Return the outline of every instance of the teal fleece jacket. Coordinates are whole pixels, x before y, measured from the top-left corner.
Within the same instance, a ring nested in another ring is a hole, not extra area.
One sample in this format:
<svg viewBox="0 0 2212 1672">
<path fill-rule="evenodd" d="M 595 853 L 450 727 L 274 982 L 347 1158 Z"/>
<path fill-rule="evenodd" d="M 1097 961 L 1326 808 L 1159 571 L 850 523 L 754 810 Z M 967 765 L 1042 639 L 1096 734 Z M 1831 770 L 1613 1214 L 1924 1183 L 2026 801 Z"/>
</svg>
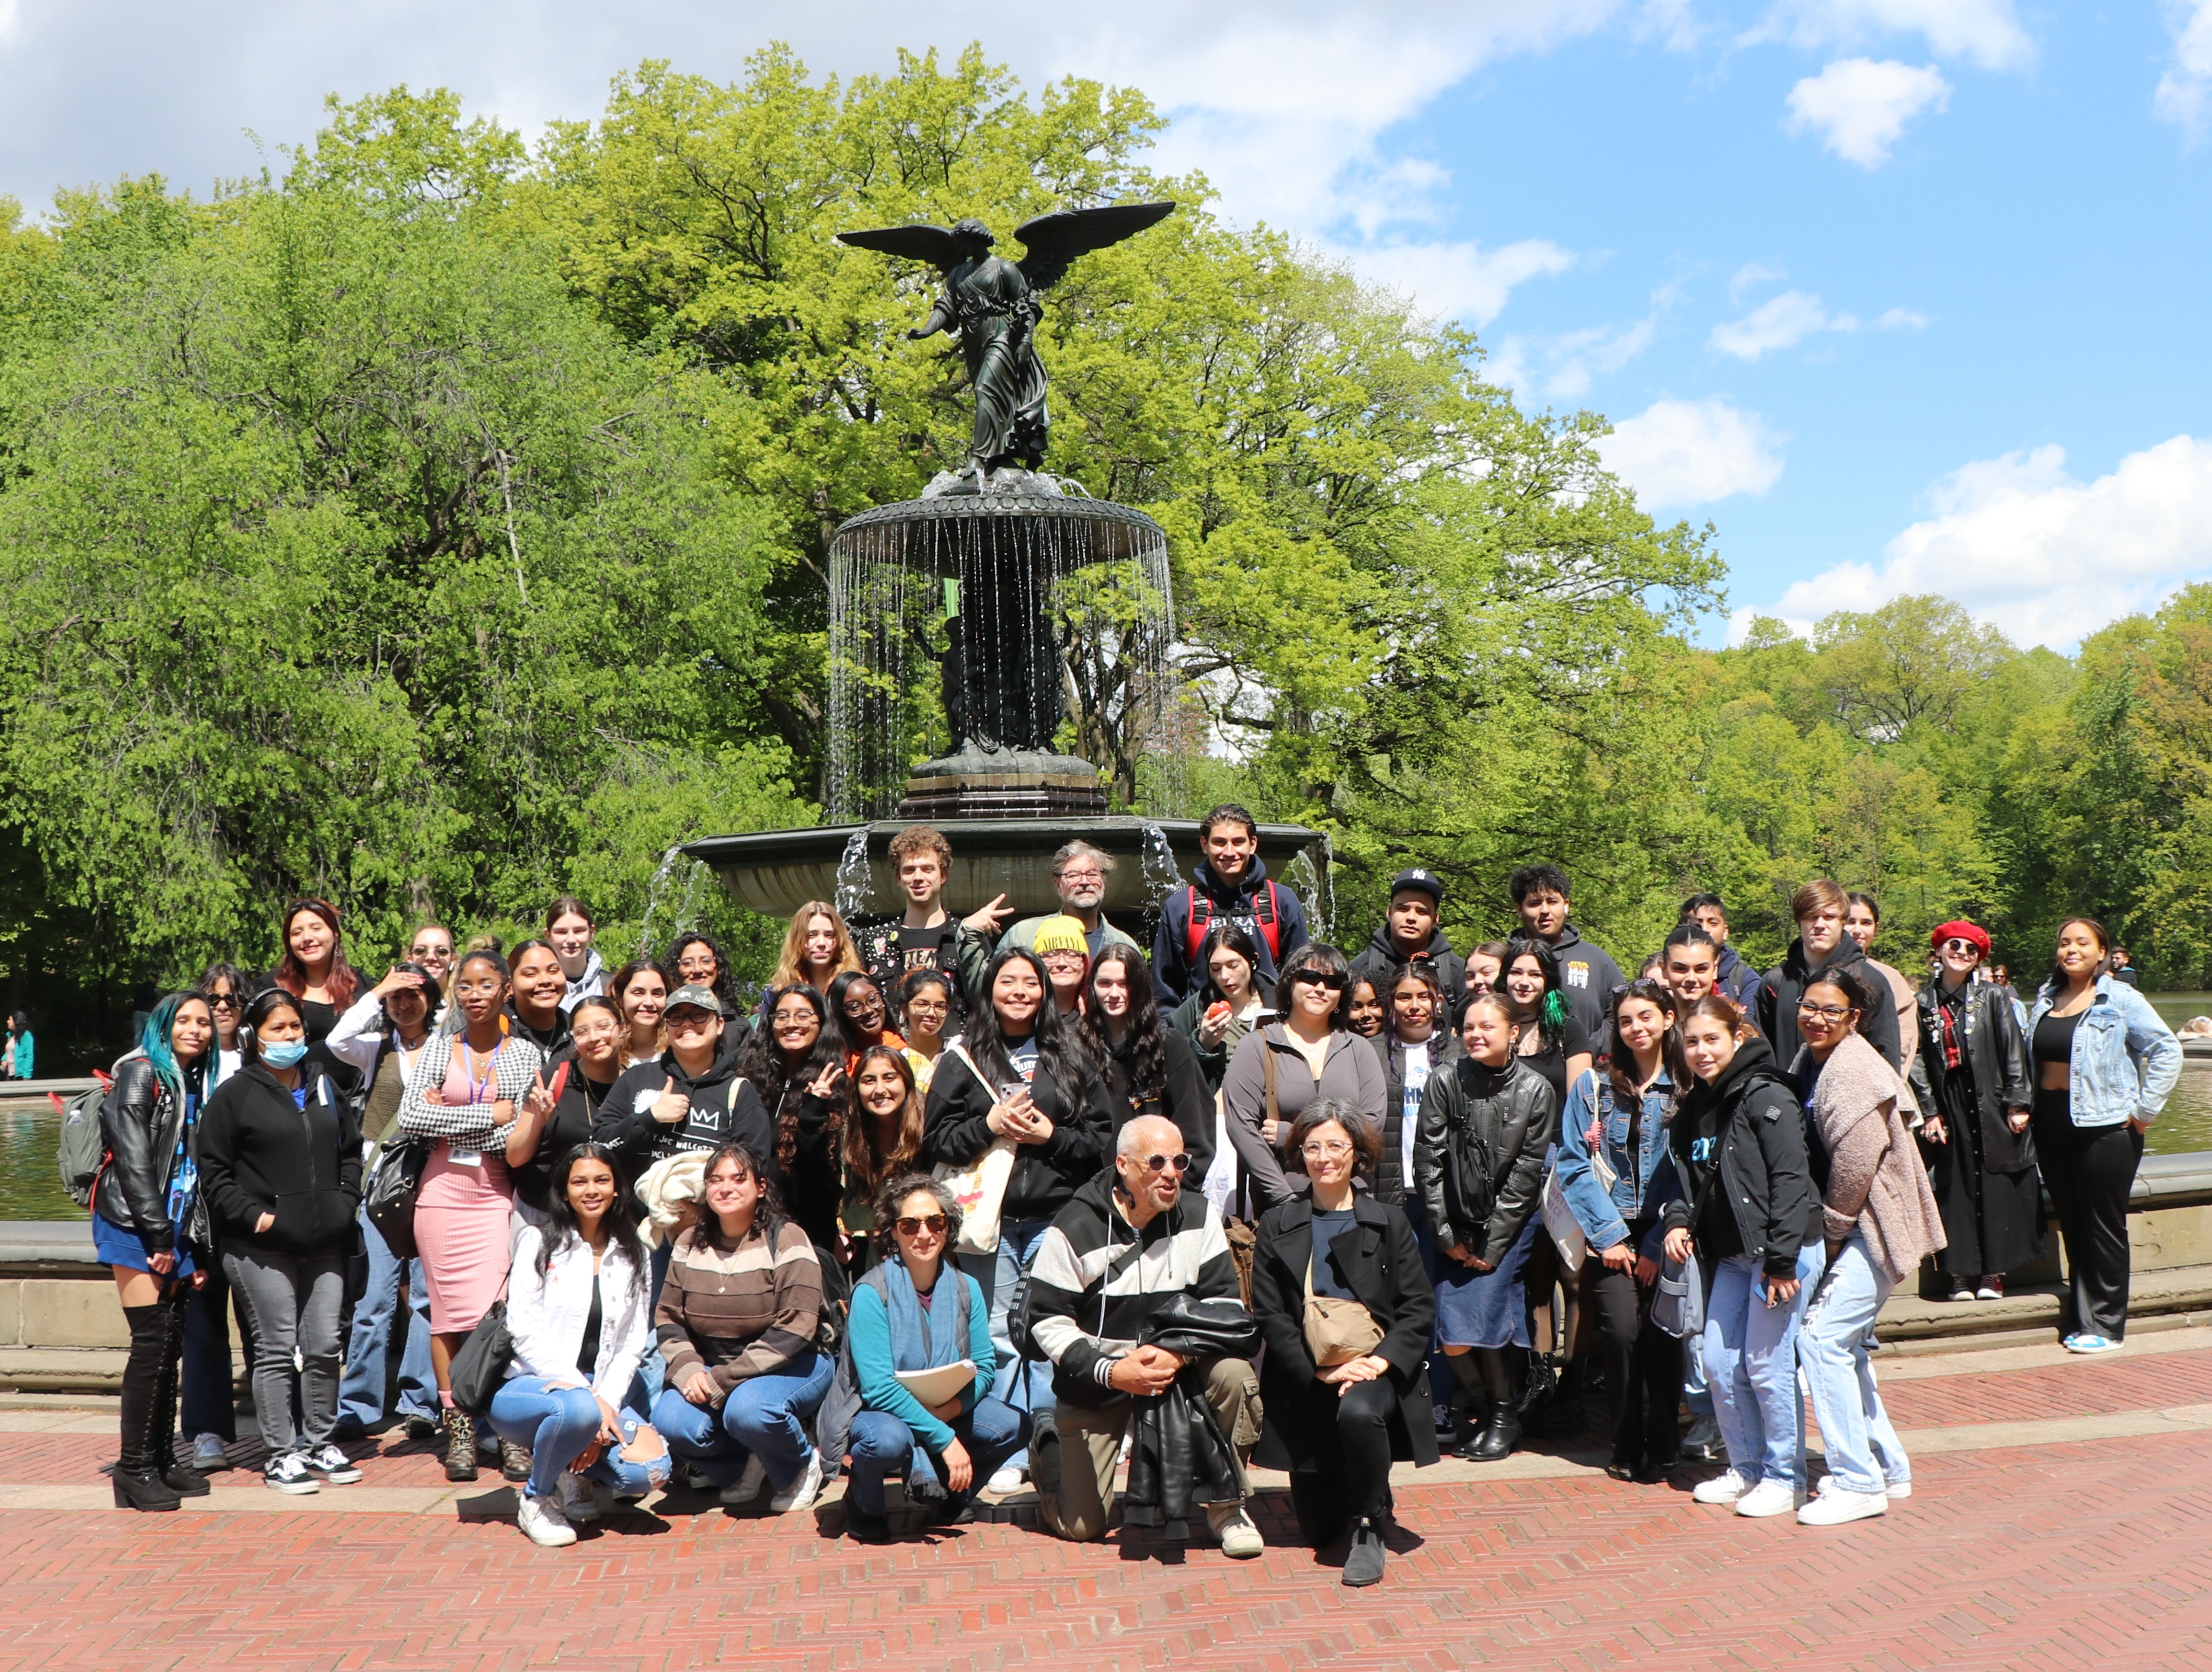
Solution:
<svg viewBox="0 0 2212 1672">
<path fill-rule="evenodd" d="M 931 1414 L 896 1378 L 889 1318 L 883 1299 L 870 1283 L 854 1284 L 848 1321 L 854 1371 L 865 1408 L 882 1411 L 900 1418 L 929 1453 L 940 1454 L 957 1438 L 951 1427 Z M 968 1278 L 962 1284 L 969 1297 L 969 1349 L 964 1355 L 978 1366 L 974 1384 L 963 1398 L 963 1409 L 972 1411 L 995 1380 L 995 1354 L 990 1335 L 988 1309 L 981 1285 Z M 949 1261 L 939 1275 L 939 1290 L 961 1275 Z"/>
</svg>

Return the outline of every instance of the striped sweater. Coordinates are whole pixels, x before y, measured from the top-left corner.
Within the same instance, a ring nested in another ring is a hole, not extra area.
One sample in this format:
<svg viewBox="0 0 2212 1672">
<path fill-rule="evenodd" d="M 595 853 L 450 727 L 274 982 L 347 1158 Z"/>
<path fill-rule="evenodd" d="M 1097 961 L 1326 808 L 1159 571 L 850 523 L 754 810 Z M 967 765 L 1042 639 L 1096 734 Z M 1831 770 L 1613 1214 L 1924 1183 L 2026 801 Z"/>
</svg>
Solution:
<svg viewBox="0 0 2212 1672">
<path fill-rule="evenodd" d="M 1115 1196 L 1115 1174 L 1110 1166 L 1086 1183 L 1056 1215 L 1040 1245 L 1030 1271 L 1030 1318 L 1036 1347 L 1053 1362 L 1054 1397 L 1068 1405 L 1096 1408 L 1123 1396 L 1107 1384 L 1113 1363 L 1133 1348 L 1155 1307 L 1175 1295 L 1235 1299 L 1240 1295 L 1237 1275 L 1219 1212 L 1197 1191 L 1185 1189 L 1174 1206 L 1138 1231 L 1130 1227 Z"/>
<path fill-rule="evenodd" d="M 718 1389 L 717 1402 L 743 1380 L 779 1370 L 793 1359 L 814 1351 L 823 1299 L 823 1278 L 816 1253 L 804 1229 L 788 1221 L 779 1230 L 773 1251 L 757 1226 L 729 1253 L 714 1250 L 695 1227 L 676 1242 L 654 1319 L 670 1385 L 678 1388 L 701 1368 L 708 1372 Z"/>
</svg>

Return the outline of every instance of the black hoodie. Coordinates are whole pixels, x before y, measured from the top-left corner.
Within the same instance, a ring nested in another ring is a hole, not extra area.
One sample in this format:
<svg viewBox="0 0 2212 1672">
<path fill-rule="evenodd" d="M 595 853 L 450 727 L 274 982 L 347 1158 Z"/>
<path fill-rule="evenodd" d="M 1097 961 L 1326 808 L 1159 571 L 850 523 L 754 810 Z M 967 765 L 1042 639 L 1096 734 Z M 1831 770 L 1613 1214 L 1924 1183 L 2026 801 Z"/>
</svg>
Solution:
<svg viewBox="0 0 2212 1672">
<path fill-rule="evenodd" d="M 1437 1027 L 1447 1033 L 1455 1030 L 1455 1020 L 1467 995 L 1464 960 L 1454 952 L 1441 930 L 1437 930 L 1420 958 L 1435 965 L 1444 984 L 1446 1009 L 1437 1019 Z M 1350 965 L 1353 978 L 1375 982 L 1388 1015 L 1389 995 L 1383 986 L 1402 971 L 1409 960 L 1400 954 L 1390 938 L 1387 924 L 1374 930 L 1367 944 Z"/>
<path fill-rule="evenodd" d="M 249 1246 L 307 1257 L 343 1253 L 351 1245 L 361 1191 L 362 1152 L 357 1119 L 327 1075 L 305 1074 L 305 1108 L 262 1064 L 254 1061 L 225 1080 L 211 1098 L 198 1125 L 198 1152 L 202 1188 L 226 1247 Z M 275 1223 L 265 1232 L 256 1228 L 263 1214 L 273 1215 Z"/>
<path fill-rule="evenodd" d="M 1903 1072 L 1903 1057 L 1894 999 L 1887 978 L 1873 967 L 1856 942 L 1846 933 L 1836 952 L 1817 971 L 1808 963 L 1801 937 L 1793 941 L 1784 964 L 1766 974 L 1760 984 L 1753 1021 L 1772 1048 L 1778 1069 L 1787 1072 L 1803 1042 L 1797 1026 L 1798 1008 L 1809 981 L 1820 972 L 1848 969 L 1866 991 L 1870 1002 L 1860 1024 L 1860 1031 L 1894 1070 Z"/>
<path fill-rule="evenodd" d="M 614 1149 L 623 1161 L 626 1176 L 635 1182 L 656 1160 L 684 1151 L 711 1151 L 729 1142 L 743 1143 L 760 1158 L 771 1180 L 781 1188 L 784 1183 L 776 1157 L 774 1129 L 756 1088 L 737 1075 L 738 1033 L 726 1030 L 711 1064 L 696 1079 L 684 1072 L 672 1051 L 626 1070 L 601 1100 L 592 1129 L 592 1139 Z M 671 1088 L 685 1093 L 690 1103 L 684 1120 L 672 1124 L 661 1124 L 651 1115 L 651 1104 Z"/>
<path fill-rule="evenodd" d="M 1663 1211 L 1665 1229 L 1690 1226 L 1692 1209 L 1702 1190 L 1705 1205 L 1693 1229 L 1707 1279 L 1721 1259 L 1749 1252 L 1773 1276 L 1790 1276 L 1803 1244 L 1821 1233 L 1822 1203 L 1810 1173 L 1802 1111 L 1796 1090 L 1782 1075 L 1766 1041 L 1753 1038 L 1742 1043 L 1727 1068 L 1711 1083 L 1697 1081 L 1683 1099 L 1669 1131 L 1669 1155 L 1681 1193 Z M 1717 1157 L 1720 1179 L 1708 1192 L 1704 1187 Z"/>
</svg>

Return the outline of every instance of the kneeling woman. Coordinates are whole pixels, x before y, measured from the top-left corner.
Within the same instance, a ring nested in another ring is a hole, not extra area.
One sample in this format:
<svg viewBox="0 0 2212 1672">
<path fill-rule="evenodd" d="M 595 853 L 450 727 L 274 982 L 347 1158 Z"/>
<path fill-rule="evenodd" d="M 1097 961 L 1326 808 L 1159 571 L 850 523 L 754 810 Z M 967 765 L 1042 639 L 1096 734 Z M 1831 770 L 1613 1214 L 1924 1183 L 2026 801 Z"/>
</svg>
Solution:
<svg viewBox="0 0 2212 1672">
<path fill-rule="evenodd" d="M 1341 1582 L 1354 1586 L 1376 1583 L 1383 1572 L 1382 1530 L 1389 1508 L 1389 1471 L 1394 1456 L 1425 1466 L 1438 1461 L 1425 1368 L 1436 1306 L 1419 1246 L 1403 1211 L 1353 1187 L 1355 1174 L 1371 1178 L 1382 1148 L 1379 1123 L 1337 1100 L 1319 1100 L 1301 1112 L 1293 1125 L 1290 1149 L 1302 1159 L 1312 1190 L 1271 1209 L 1259 1222 L 1255 1251 L 1253 1307 L 1268 1347 L 1261 1373 L 1266 1427 L 1255 1461 L 1288 1469 L 1302 1536 L 1317 1548 L 1352 1528 Z"/>
<path fill-rule="evenodd" d="M 1733 1002 L 1715 991 L 1695 1002 L 1680 1022 L 1684 1055 L 1695 1081 L 1673 1122 L 1668 1155 L 1654 1180 L 1654 1199 L 1666 1199 L 1664 1254 L 1678 1264 L 1696 1251 L 1709 1284 L 1702 1357 L 1730 1468 L 1692 1493 L 1699 1503 L 1735 1505 L 1739 1514 L 1759 1517 L 1788 1514 L 1804 1489 L 1796 1347 L 1807 1281 L 1819 1275 L 1821 1204 L 1809 1172 L 1805 1122 L 1795 1088 L 1784 1079 L 1770 1048 Z"/>
<path fill-rule="evenodd" d="M 1465 1057 L 1429 1077 L 1419 1112 L 1414 1160 L 1416 1183 L 1442 1251 L 1436 1301 L 1439 1343 L 1474 1409 L 1487 1408 L 1489 1417 L 1458 1454 L 1472 1461 L 1496 1461 L 1510 1456 L 1521 1437 L 1514 1378 L 1505 1348 L 1529 1345 L 1522 1273 L 1535 1237 L 1546 1155 L 1559 1127 L 1559 1104 L 1547 1079 L 1519 1050 L 1520 1030 L 1510 999 L 1486 990 L 1470 997 L 1462 1017 Z"/>
<path fill-rule="evenodd" d="M 877 1195 L 874 1214 L 896 1257 L 880 1261 L 854 1286 L 850 1321 L 851 1354 L 834 1401 L 841 1408 L 858 1405 L 848 1423 L 852 1473 L 848 1498 L 848 1530 L 856 1541 L 878 1543 L 890 1537 L 883 1480 L 893 1469 L 904 1473 L 908 1499 L 937 1500 L 933 1519 L 942 1524 L 961 1518 L 978 1487 L 1026 1441 L 1028 1416 L 988 1394 L 996 1373 L 988 1299 L 981 1285 L 948 1263 L 945 1257 L 959 1228 L 961 1210 L 947 1186 L 911 1171 L 888 1181 Z M 925 1402 L 901 1378 L 964 1362 L 970 1367 L 965 1384 L 937 1402 Z"/>
<path fill-rule="evenodd" d="M 617 1496 L 638 1497 L 666 1481 L 667 1451 L 635 1408 L 643 1390 L 638 1371 L 651 1342 L 648 1266 L 640 1238 L 638 1200 L 619 1180 L 611 1149 L 586 1142 L 569 1147 L 550 1169 L 544 1229 L 526 1223 L 517 1240 L 506 1305 L 514 1355 L 487 1415 L 499 1436 L 529 1448 L 533 1463 L 517 1517 L 521 1530 L 539 1546 L 573 1544 L 574 1522 L 596 1519 Z M 641 1451 L 658 1454 L 648 1460 L 631 1460 Z"/>
<path fill-rule="evenodd" d="M 805 1230 L 785 1215 L 762 1156 L 741 1144 L 726 1144 L 708 1155 L 704 1172 L 704 1212 L 678 1239 L 655 1314 L 659 1342 L 666 1366 L 666 1385 L 653 1409 L 654 1424 L 676 1454 L 691 1462 L 720 1487 L 726 1505 L 750 1504 L 768 1482 L 775 1486 L 771 1506 L 779 1512 L 808 1509 L 820 1492 L 824 1468 L 807 1431 L 831 1383 L 833 1366 L 816 1347 L 823 1304 L 823 1270 Z"/>
</svg>

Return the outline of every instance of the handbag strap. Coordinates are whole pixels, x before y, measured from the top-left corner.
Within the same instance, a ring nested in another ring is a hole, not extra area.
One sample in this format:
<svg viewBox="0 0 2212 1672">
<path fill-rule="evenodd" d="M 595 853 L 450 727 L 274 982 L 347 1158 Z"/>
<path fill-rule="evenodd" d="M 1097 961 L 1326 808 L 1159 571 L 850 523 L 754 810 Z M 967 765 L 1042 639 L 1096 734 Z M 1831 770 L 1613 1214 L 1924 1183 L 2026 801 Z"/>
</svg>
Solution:
<svg viewBox="0 0 2212 1672">
<path fill-rule="evenodd" d="M 1278 1068 L 1272 1043 L 1267 1038 L 1263 1028 L 1261 1034 L 1265 1095 L 1264 1101 L 1266 1120 L 1279 1124 L 1281 1118 L 1278 1092 Z"/>
</svg>

